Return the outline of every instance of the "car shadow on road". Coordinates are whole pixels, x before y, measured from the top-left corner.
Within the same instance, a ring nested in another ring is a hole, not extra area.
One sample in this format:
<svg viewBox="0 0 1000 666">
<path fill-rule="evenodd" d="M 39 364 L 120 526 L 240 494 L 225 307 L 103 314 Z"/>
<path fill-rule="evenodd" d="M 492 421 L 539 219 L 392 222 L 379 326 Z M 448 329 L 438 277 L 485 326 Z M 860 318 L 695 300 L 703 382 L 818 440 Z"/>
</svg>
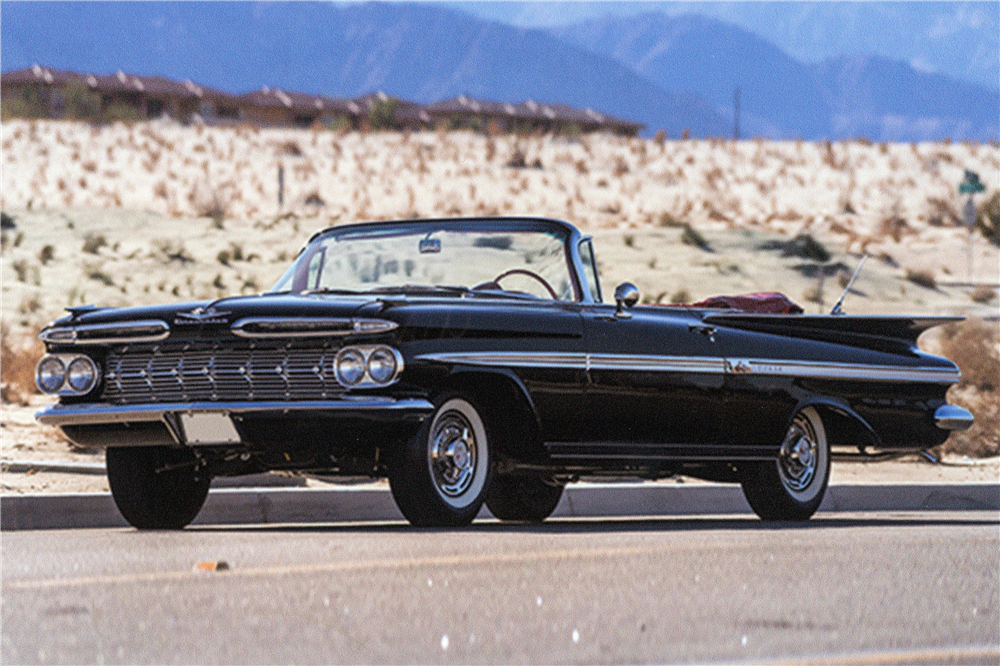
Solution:
<svg viewBox="0 0 1000 666">
<path fill-rule="evenodd" d="M 968 512 L 942 513 L 938 516 L 925 513 L 880 515 L 876 517 L 856 516 L 818 516 L 802 522 L 763 521 L 753 516 L 596 517 L 592 518 L 554 518 L 539 524 L 503 523 L 492 519 L 478 520 L 469 526 L 457 528 L 424 528 L 414 527 L 404 522 L 340 522 L 306 523 L 204 525 L 194 525 L 188 528 L 203 531 L 249 530 L 267 532 L 363 533 L 450 533 L 576 534 L 626 533 L 633 532 L 748 531 L 766 532 L 771 531 L 877 528 L 976 527 L 1000 527 L 1000 516 L 995 512 L 979 512 L 985 515 L 969 517 Z"/>
</svg>

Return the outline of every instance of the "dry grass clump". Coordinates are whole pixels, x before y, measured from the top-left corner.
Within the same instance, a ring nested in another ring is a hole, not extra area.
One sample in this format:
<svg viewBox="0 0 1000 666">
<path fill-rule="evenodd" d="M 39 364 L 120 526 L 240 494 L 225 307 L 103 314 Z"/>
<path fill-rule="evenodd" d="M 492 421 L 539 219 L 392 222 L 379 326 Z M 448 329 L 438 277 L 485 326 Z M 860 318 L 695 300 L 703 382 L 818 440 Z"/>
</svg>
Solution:
<svg viewBox="0 0 1000 666">
<path fill-rule="evenodd" d="M 996 323 L 987 323 L 981 320 L 973 319 L 943 327 L 940 342 L 940 353 L 954 361 L 960 368 L 962 375 L 961 381 L 949 390 L 948 401 L 967 409 L 975 416 L 975 423 L 969 430 L 954 432 L 940 448 L 942 453 L 951 453 L 976 457 L 991 457 L 1000 455 L 1000 326 Z"/>
<path fill-rule="evenodd" d="M 712 250 L 711 246 L 701 233 L 688 224 L 685 224 L 683 232 L 680 239 L 683 244 L 690 245 L 710 253 Z"/>
<path fill-rule="evenodd" d="M 992 287 L 987 285 L 980 285 L 974 289 L 970 295 L 971 300 L 976 303 L 983 304 L 987 304 L 993 300 L 996 294 L 996 290 Z"/>
<path fill-rule="evenodd" d="M 907 269 L 905 273 L 905 279 L 910 282 L 927 289 L 937 289 L 937 284 L 934 274 L 927 270 L 917 270 Z"/>
<path fill-rule="evenodd" d="M 37 392 L 34 380 L 35 367 L 44 352 L 44 345 L 33 336 L 13 340 L 5 324 L 0 323 L 0 402 L 26 405 L 28 396 Z"/>
</svg>

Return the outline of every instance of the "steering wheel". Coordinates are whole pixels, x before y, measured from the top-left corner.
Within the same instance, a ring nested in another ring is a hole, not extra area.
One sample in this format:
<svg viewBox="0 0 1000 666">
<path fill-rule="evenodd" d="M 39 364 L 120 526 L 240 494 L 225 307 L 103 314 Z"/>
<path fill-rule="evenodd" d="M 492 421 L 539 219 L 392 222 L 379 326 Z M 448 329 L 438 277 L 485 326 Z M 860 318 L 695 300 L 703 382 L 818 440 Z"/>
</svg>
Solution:
<svg viewBox="0 0 1000 666">
<path fill-rule="evenodd" d="M 549 283 L 541 276 L 529 270 L 521 268 L 515 268 L 504 272 L 494 278 L 491 282 L 498 285 L 500 280 L 512 275 L 523 275 L 532 278 L 541 283 L 551 296 L 553 300 L 558 300 L 557 293 Z"/>
</svg>

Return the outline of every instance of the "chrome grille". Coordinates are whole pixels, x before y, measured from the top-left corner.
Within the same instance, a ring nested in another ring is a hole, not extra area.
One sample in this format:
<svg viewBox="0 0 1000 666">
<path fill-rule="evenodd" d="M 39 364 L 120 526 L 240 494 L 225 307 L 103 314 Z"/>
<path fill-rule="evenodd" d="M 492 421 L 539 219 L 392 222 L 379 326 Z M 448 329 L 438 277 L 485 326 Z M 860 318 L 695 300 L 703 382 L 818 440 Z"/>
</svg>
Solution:
<svg viewBox="0 0 1000 666">
<path fill-rule="evenodd" d="M 227 343 L 225 347 L 215 344 L 179 343 L 123 347 L 112 350 L 105 362 L 105 384 L 102 397 L 107 402 L 118 404 L 141 404 L 161 402 L 218 401 L 261 401 L 312 400 L 337 397 L 345 392 L 335 378 L 333 364 L 338 348 L 331 346 L 295 347 L 289 345 L 269 346 L 253 343 L 240 346 Z"/>
</svg>

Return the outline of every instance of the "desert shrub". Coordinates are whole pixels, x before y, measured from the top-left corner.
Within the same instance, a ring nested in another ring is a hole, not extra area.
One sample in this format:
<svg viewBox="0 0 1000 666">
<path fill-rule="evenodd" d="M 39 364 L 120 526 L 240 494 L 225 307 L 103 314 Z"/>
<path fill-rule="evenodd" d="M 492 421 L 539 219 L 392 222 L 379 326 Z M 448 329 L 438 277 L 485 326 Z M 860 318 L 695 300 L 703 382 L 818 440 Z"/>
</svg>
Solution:
<svg viewBox="0 0 1000 666">
<path fill-rule="evenodd" d="M 203 194 L 199 189 L 190 195 L 189 200 L 191 200 L 197 216 L 209 218 L 213 221 L 213 226 L 218 229 L 223 229 L 223 221 L 228 215 L 230 203 L 230 198 L 217 188 Z"/>
<path fill-rule="evenodd" d="M 670 303 L 675 304 L 688 303 L 691 301 L 691 297 L 688 291 L 682 288 L 674 292 L 670 297 Z"/>
<path fill-rule="evenodd" d="M 108 241 L 104 235 L 90 232 L 85 235 L 83 247 L 82 248 L 83 252 L 91 254 L 98 254 L 100 249 L 108 245 Z"/>
<path fill-rule="evenodd" d="M 940 348 L 938 352 L 954 361 L 960 368 L 962 375 L 960 382 L 949 390 L 948 398 L 950 402 L 968 409 L 975 417 L 975 423 L 969 430 L 953 433 L 940 448 L 940 452 L 981 457 L 990 457 L 1000 455 L 1000 328 L 995 322 L 990 324 L 978 319 L 971 319 L 943 327 L 939 341 Z"/>
<path fill-rule="evenodd" d="M 396 112 L 399 102 L 396 98 L 383 98 L 378 96 L 373 99 L 368 118 L 369 125 L 373 131 L 395 129 L 396 127 Z"/>
<path fill-rule="evenodd" d="M 979 207 L 977 226 L 981 233 L 993 244 L 1000 246 L 1000 191 L 997 191 L 986 201 Z"/>
<path fill-rule="evenodd" d="M 142 120 L 142 114 L 137 108 L 131 105 L 123 103 L 112 103 L 103 111 L 103 121 L 107 123 L 121 122 L 126 123 L 132 123 Z"/>
<path fill-rule="evenodd" d="M 298 143 L 293 140 L 289 140 L 280 145 L 280 153 L 286 155 L 297 157 L 302 155 L 303 153 Z"/>
<path fill-rule="evenodd" d="M 106 273 L 98 267 L 89 267 L 86 271 L 88 279 L 94 280 L 106 286 L 114 286 L 114 281 L 111 276 Z"/>
<path fill-rule="evenodd" d="M 773 240 L 765 242 L 759 245 L 757 249 L 781 251 L 782 255 L 788 257 L 792 256 L 820 262 L 830 261 L 831 255 L 824 245 L 808 234 L 801 234 L 788 241 Z"/>
<path fill-rule="evenodd" d="M 4 119 L 17 118 L 34 119 L 43 118 L 48 115 L 46 106 L 39 96 L 36 90 L 24 90 L 22 95 L 4 94 L 0 99 L 0 116 Z"/>
<path fill-rule="evenodd" d="M 970 296 L 971 300 L 976 303 L 982 304 L 986 304 L 990 302 L 994 299 L 996 292 L 994 288 L 987 285 L 980 285 L 974 289 Z"/>
<path fill-rule="evenodd" d="M 0 229 L 7 230 L 11 230 L 16 228 L 15 218 L 5 212 L 0 212 Z"/>
<path fill-rule="evenodd" d="M 670 212 L 662 212 L 658 218 L 658 224 L 660 227 L 671 228 L 680 228 L 686 226 L 684 222 L 676 218 Z"/>
<path fill-rule="evenodd" d="M 187 252 L 186 248 L 182 242 L 175 242 L 164 239 L 154 239 L 151 244 L 153 249 L 151 256 L 162 260 L 166 262 L 178 261 L 183 264 L 194 262 L 194 260 Z"/>
<path fill-rule="evenodd" d="M 905 274 L 905 279 L 919 286 L 929 289 L 935 289 L 937 288 L 935 276 L 929 270 L 918 270 L 906 269 Z"/>
<path fill-rule="evenodd" d="M 64 88 L 65 110 L 65 117 L 70 119 L 85 120 L 92 122 L 98 122 L 101 118 L 101 95 L 83 83 L 75 82 L 69 84 Z"/>
<path fill-rule="evenodd" d="M 624 245 L 630 248 L 635 248 L 635 236 L 632 234 L 624 234 L 623 239 Z"/>
<path fill-rule="evenodd" d="M 55 250 L 54 246 L 50 244 L 46 244 L 39 252 L 38 258 L 41 264 L 45 265 L 54 258 Z"/>
<path fill-rule="evenodd" d="M 522 148 L 518 146 L 514 150 L 505 165 L 512 168 L 525 168 L 527 165 L 525 153 Z"/>
<path fill-rule="evenodd" d="M 37 392 L 34 380 L 35 365 L 44 353 L 44 345 L 33 336 L 14 340 L 6 326 L 0 322 L 0 400 L 6 403 L 25 404 L 28 396 Z"/>
<path fill-rule="evenodd" d="M 688 224 L 685 224 L 681 239 L 682 243 L 696 247 L 704 251 L 712 251 L 708 242 L 701 233 Z"/>
<path fill-rule="evenodd" d="M 12 262 L 11 266 L 15 273 L 17 281 L 26 283 L 28 274 L 29 267 L 26 261 L 22 259 Z"/>
</svg>

